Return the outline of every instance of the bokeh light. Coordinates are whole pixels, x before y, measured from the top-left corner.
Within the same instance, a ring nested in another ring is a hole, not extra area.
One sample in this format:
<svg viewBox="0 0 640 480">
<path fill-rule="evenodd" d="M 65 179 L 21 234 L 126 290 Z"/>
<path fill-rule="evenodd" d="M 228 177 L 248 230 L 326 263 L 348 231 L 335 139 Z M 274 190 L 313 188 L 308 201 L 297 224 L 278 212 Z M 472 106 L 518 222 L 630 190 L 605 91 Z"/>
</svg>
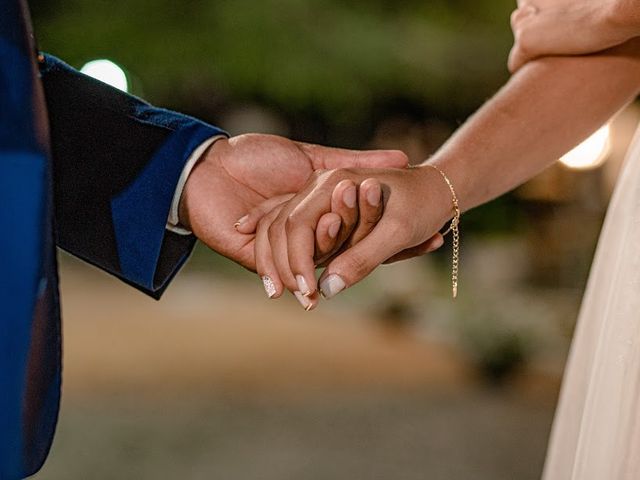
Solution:
<svg viewBox="0 0 640 480">
<path fill-rule="evenodd" d="M 607 124 L 601 128 L 586 140 L 561 158 L 562 164 L 571 169 L 578 170 L 586 170 L 598 168 L 605 162 L 610 152 L 611 146 L 611 126 Z"/>
<path fill-rule="evenodd" d="M 97 79 L 114 87 L 125 92 L 128 92 L 128 82 L 126 74 L 122 68 L 110 60 L 104 59 L 99 59 L 88 62 L 82 67 L 81 72 L 87 75 Z"/>
</svg>

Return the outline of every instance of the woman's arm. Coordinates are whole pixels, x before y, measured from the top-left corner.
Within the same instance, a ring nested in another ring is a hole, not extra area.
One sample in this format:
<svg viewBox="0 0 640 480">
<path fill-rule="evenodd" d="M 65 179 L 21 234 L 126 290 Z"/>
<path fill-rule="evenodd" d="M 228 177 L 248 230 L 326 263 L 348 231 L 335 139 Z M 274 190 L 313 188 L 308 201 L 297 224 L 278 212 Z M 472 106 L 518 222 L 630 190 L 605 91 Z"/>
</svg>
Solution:
<svg viewBox="0 0 640 480">
<path fill-rule="evenodd" d="M 443 169 L 451 179 L 458 193 L 463 211 L 493 199 L 536 175 L 605 123 L 608 119 L 636 97 L 640 91 L 640 39 L 636 39 L 608 51 L 594 56 L 544 58 L 529 63 L 516 74 L 499 93 L 465 123 L 429 162 Z"/>
<path fill-rule="evenodd" d="M 446 172 L 456 189 L 462 210 L 467 210 L 501 195 L 534 176 L 598 128 L 640 92 L 640 40 L 633 40 L 623 45 L 594 56 L 545 58 L 531 62 L 518 73 L 457 132 L 429 162 Z M 336 170 L 319 174 L 273 219 L 258 228 L 267 229 L 271 252 L 255 254 L 271 256 L 286 287 L 295 292 L 299 289 L 294 279 L 301 274 L 310 288 L 310 296 L 315 306 L 316 296 L 313 256 L 313 232 L 319 218 L 330 206 L 331 193 L 338 183 L 347 179 L 359 184 L 366 179 L 375 176 L 385 185 L 385 213 L 371 234 L 330 262 L 320 280 L 322 292 L 329 297 L 358 282 L 380 264 L 408 249 L 413 253 L 423 252 L 428 241 L 451 216 L 452 206 L 450 193 L 441 176 L 432 168 L 424 166 L 410 170 L 392 171 L 357 169 Z"/>
</svg>

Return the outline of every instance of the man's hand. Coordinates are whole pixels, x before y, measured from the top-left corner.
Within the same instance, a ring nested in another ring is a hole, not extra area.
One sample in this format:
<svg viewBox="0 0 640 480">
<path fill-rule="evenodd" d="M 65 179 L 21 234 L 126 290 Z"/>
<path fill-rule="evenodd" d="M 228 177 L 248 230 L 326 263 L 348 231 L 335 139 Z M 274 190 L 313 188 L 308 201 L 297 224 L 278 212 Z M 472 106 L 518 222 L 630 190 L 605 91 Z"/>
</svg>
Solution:
<svg viewBox="0 0 640 480">
<path fill-rule="evenodd" d="M 272 198 L 278 204 L 278 197 L 297 193 L 315 171 L 349 167 L 358 168 L 404 168 L 409 164 L 405 153 L 397 151 L 353 151 L 300 143 L 278 136 L 251 134 L 218 141 L 208 150 L 193 170 L 186 184 L 180 206 L 180 221 L 209 247 L 252 271 L 256 269 L 254 250 L 255 234 L 241 233 L 234 225 L 248 212 Z M 281 197 L 283 202 L 289 197 Z"/>
</svg>

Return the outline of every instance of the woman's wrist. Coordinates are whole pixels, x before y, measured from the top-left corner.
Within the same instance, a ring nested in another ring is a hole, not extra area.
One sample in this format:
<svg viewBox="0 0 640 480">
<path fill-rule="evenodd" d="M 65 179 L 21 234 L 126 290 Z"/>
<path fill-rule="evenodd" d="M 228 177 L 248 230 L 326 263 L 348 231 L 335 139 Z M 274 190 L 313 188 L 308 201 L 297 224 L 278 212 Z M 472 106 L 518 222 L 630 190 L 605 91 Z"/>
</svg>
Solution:
<svg viewBox="0 0 640 480">
<path fill-rule="evenodd" d="M 421 196 L 424 200 L 423 205 L 427 206 L 428 213 L 430 220 L 435 221 L 440 226 L 444 225 L 455 216 L 454 197 L 457 201 L 457 192 L 455 197 L 447 182 L 447 179 L 452 187 L 454 192 L 456 192 L 456 188 L 448 173 L 439 167 L 426 163 L 414 168 L 420 176 L 420 181 L 422 194 Z"/>
</svg>

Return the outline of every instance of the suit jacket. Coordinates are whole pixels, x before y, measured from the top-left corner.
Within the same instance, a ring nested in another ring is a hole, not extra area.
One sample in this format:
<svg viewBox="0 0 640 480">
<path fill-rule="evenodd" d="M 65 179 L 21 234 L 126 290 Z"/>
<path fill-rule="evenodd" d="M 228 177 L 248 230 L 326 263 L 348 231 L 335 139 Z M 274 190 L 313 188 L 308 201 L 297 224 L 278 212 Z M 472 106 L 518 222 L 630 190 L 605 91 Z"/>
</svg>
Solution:
<svg viewBox="0 0 640 480">
<path fill-rule="evenodd" d="M 56 263 L 56 245 L 106 271 L 150 295 L 159 297 L 190 253 L 196 239 L 171 233 L 165 227 L 174 191 L 186 160 L 203 141 L 223 132 L 194 118 L 160 109 L 81 74 L 54 57 L 36 54 L 27 7 L 23 0 L 0 0 L 0 223 L 2 230 L 0 237 L 0 480 L 18 479 L 33 474 L 43 465 L 52 441 L 59 408 L 61 377 L 61 346 Z"/>
</svg>

